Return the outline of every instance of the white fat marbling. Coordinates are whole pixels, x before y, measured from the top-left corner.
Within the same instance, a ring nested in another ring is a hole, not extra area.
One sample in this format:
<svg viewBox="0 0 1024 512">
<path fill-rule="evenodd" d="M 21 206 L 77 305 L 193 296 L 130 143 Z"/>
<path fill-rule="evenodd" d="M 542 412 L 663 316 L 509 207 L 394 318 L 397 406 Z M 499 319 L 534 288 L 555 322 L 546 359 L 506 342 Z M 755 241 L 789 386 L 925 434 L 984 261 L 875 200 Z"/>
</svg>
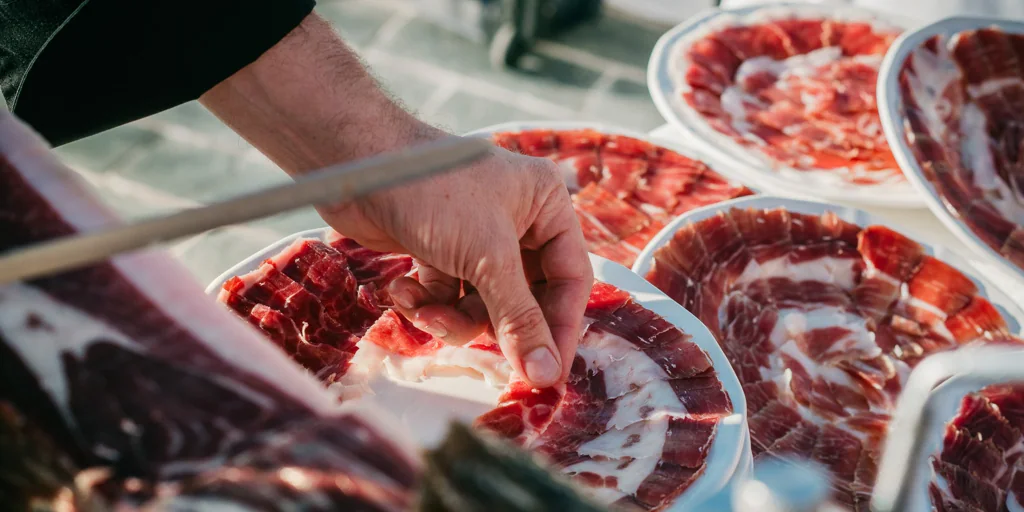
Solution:
<svg viewBox="0 0 1024 512">
<path fill-rule="evenodd" d="M 1003 216 L 1017 224 L 1024 224 L 1024 198 L 1018 196 L 998 174 L 991 152 L 998 149 L 992 147 L 992 141 L 988 134 L 986 114 L 972 102 L 964 106 L 960 119 L 960 130 L 963 137 L 961 151 L 965 162 L 972 171 L 974 183 L 986 193 L 986 198 Z"/>
<path fill-rule="evenodd" d="M 668 379 L 667 375 L 658 364 L 631 343 L 613 334 L 591 330 L 582 340 L 576 354 L 583 358 L 589 370 L 603 372 L 606 392 L 609 398 L 621 397 L 651 382 Z"/>
<path fill-rule="evenodd" d="M 445 345 L 435 352 L 418 356 L 403 356 L 391 353 L 371 342 L 364 340 L 357 344 L 358 349 L 351 365 L 367 369 L 382 369 L 387 376 L 394 380 L 408 382 L 420 382 L 431 377 L 448 377 L 465 376 L 482 379 L 489 385 L 496 388 L 503 387 L 508 384 L 512 371 L 508 361 L 500 354 L 472 348 Z"/>
<path fill-rule="evenodd" d="M 789 279 L 795 281 L 814 281 L 834 284 L 844 290 L 851 290 L 855 287 L 858 275 L 856 268 L 856 260 L 849 258 L 822 257 L 793 264 L 787 255 L 761 262 L 751 260 L 737 279 L 736 284 L 742 286 L 769 276 Z"/>
<path fill-rule="evenodd" d="M 616 409 L 608 424 L 609 429 L 624 429 L 639 422 L 647 420 L 652 421 L 675 415 L 683 415 L 687 412 L 674 390 L 668 382 L 663 380 L 656 380 L 649 383 L 637 390 L 621 397 L 616 402 Z"/>
</svg>

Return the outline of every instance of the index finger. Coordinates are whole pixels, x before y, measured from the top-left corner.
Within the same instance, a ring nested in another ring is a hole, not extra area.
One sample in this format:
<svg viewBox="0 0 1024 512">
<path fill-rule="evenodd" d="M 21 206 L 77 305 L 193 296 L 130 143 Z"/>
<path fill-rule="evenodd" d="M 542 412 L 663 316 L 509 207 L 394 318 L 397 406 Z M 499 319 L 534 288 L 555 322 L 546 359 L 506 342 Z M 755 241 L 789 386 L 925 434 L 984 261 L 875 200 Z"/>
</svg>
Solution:
<svg viewBox="0 0 1024 512">
<path fill-rule="evenodd" d="M 563 379 L 568 377 L 579 340 L 583 317 L 593 284 L 594 278 L 586 243 L 573 210 L 567 203 L 554 220 L 552 227 L 557 228 L 556 234 L 542 245 L 539 250 L 540 264 L 546 283 L 545 290 L 539 301 L 555 343 L 561 353 L 563 364 Z"/>
</svg>

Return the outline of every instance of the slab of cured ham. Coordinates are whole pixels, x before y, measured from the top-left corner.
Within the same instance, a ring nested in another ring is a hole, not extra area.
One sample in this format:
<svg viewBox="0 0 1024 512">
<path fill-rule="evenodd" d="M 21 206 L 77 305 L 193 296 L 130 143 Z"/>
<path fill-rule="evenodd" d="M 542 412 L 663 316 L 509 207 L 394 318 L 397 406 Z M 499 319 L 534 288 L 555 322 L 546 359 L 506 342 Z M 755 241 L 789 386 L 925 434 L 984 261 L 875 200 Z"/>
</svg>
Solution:
<svg viewBox="0 0 1024 512">
<path fill-rule="evenodd" d="M 120 256 L 109 262 L 27 282 L 0 285 L 0 483 L 0 510 L 29 510 L 30 506 L 53 506 L 60 510 L 201 510 L 218 507 L 235 510 L 406 510 L 413 504 L 421 464 L 416 450 L 378 419 L 353 407 L 339 407 L 334 396 L 257 332 L 206 298 L 189 273 L 169 256 L 155 250 Z M 9 114 L 0 111 L 0 252 L 119 222 L 116 217 L 92 198 L 89 189 L 51 155 L 45 142 Z"/>
<path fill-rule="evenodd" d="M 737 151 L 745 151 L 792 180 L 808 180 L 841 188 L 861 185 L 898 184 L 905 181 L 888 146 L 880 123 L 875 92 L 879 67 L 888 47 L 902 30 L 897 26 L 882 21 L 868 11 L 837 7 L 833 9 L 810 6 L 774 6 L 722 13 L 702 23 L 680 39 L 672 53 L 671 74 L 683 107 L 721 139 L 734 145 Z"/>
<path fill-rule="evenodd" d="M 500 132 L 493 135 L 494 142 L 507 149 L 531 156 L 545 157 L 555 161 L 561 167 L 590 251 L 628 267 L 633 264 L 637 256 L 655 234 L 673 217 L 696 208 L 753 193 L 749 189 L 722 176 L 702 162 L 637 138 L 589 129 L 538 129 L 513 132 Z"/>
<path fill-rule="evenodd" d="M 816 216 L 783 209 L 723 209 L 714 215 L 685 225 L 655 255 L 647 279 L 700 318 L 712 330 L 740 378 L 746 395 L 753 452 L 756 458 L 793 455 L 815 460 L 831 470 L 836 500 L 854 510 L 867 510 L 880 450 L 897 397 L 911 369 L 928 354 L 969 344 L 1020 343 L 994 305 L 981 295 L 975 282 L 943 261 L 928 254 L 921 245 L 882 225 L 857 226 L 830 212 Z M 948 425 L 943 450 L 931 460 L 934 475 L 931 491 L 937 510 L 1005 510 L 1006 504 L 1024 503 L 1022 441 L 1024 392 L 1008 387 L 993 387 L 967 397 L 957 417 Z"/>
<path fill-rule="evenodd" d="M 1007 32 L 994 26 L 932 37 L 911 52 L 900 68 L 898 78 L 902 102 L 899 108 L 906 122 L 901 126 L 914 158 L 948 211 L 986 245 L 1024 272 L 1024 121 L 1024 34 Z"/>
</svg>

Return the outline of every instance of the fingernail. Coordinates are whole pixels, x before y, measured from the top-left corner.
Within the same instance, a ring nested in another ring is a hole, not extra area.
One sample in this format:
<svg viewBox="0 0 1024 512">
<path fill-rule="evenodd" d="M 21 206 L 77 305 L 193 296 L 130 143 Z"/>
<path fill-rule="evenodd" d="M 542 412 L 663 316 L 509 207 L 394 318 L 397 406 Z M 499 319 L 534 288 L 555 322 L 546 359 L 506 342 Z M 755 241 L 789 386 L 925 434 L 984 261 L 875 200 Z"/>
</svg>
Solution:
<svg viewBox="0 0 1024 512">
<path fill-rule="evenodd" d="M 405 290 L 396 290 L 391 292 L 392 300 L 400 307 L 407 309 L 411 309 L 415 307 L 412 294 Z"/>
<path fill-rule="evenodd" d="M 440 338 L 444 338 L 448 336 L 448 331 L 446 327 L 440 322 L 436 320 L 428 324 L 421 329 L 434 336 Z"/>
<path fill-rule="evenodd" d="M 546 347 L 538 347 L 526 355 L 523 359 L 523 368 L 528 379 L 533 382 L 552 383 L 556 381 L 560 375 L 560 371 L 559 366 L 552 352 Z"/>
</svg>

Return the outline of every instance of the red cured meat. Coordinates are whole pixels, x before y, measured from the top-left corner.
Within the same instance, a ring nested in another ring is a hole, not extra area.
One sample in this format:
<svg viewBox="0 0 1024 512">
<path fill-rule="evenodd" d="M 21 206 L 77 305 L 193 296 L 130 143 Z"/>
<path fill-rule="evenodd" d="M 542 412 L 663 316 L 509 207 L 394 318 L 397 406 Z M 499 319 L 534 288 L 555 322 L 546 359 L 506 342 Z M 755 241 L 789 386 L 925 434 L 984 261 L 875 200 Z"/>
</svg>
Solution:
<svg viewBox="0 0 1024 512">
<path fill-rule="evenodd" d="M 732 412 L 732 405 L 707 356 L 686 334 L 633 301 L 628 294 L 600 282 L 593 289 L 586 313 L 589 322 L 566 385 L 537 391 L 514 379 L 504 391 L 497 408 L 477 419 L 477 424 L 540 453 L 580 483 L 594 489 L 594 496 L 606 503 L 630 504 L 646 509 L 661 509 L 688 487 L 705 466 L 718 421 Z"/>
<path fill-rule="evenodd" d="M 905 136 L 915 158 L 949 212 L 986 244 L 1017 267 L 1024 269 L 1024 248 L 1021 225 L 1024 220 L 1024 153 L 1021 148 L 1024 137 L 1024 35 L 1007 33 L 993 27 L 965 31 L 949 36 L 936 36 L 912 52 L 900 70 L 900 91 L 904 101 L 903 113 L 908 121 Z"/>
<path fill-rule="evenodd" d="M 621 135 L 606 134 L 590 129 L 556 131 L 542 130 L 494 134 L 494 141 L 503 147 L 528 155 L 551 158 L 562 167 L 590 251 L 629 267 L 642 249 L 671 218 L 692 209 L 741 196 L 750 195 L 752 191 L 719 175 L 703 163 L 645 141 Z M 729 72 L 719 67 L 713 73 Z M 712 53 L 716 50 L 708 47 L 707 52 Z"/>
<path fill-rule="evenodd" d="M 619 241 L 645 228 L 652 221 L 649 217 L 629 204 L 616 197 L 605 189 L 596 185 L 591 184 L 573 197 L 573 203 L 585 228 L 584 233 L 589 239 Z"/>
<path fill-rule="evenodd" d="M 350 239 L 335 234 L 330 237 L 330 245 L 312 239 L 300 239 L 247 275 L 230 279 L 223 287 L 218 299 L 238 314 L 263 330 L 290 354 L 306 354 L 298 362 L 326 382 L 333 382 L 345 375 L 349 362 L 357 351 L 357 343 L 390 305 L 390 299 L 383 290 L 390 281 L 409 272 L 412 267 L 411 257 L 377 252 L 362 247 Z M 276 313 L 272 322 L 253 316 L 250 312 L 259 305 Z M 283 339 L 278 332 L 286 328 L 282 326 L 294 326 L 295 335 Z M 388 348 L 406 345 L 396 342 L 388 343 Z"/>
<path fill-rule="evenodd" d="M 391 310 L 387 310 L 366 333 L 366 338 L 390 352 L 402 356 L 418 356 L 435 352 L 442 346 L 442 342 L 430 335 L 416 328 L 403 316 Z"/>
<path fill-rule="evenodd" d="M 877 29 L 866 23 L 824 18 L 819 15 L 794 16 L 721 28 L 693 41 L 684 49 L 683 98 L 714 129 L 752 151 L 760 153 L 776 165 L 802 170 L 833 170 L 851 184 L 873 184 L 903 180 L 882 132 L 875 96 L 878 68 L 881 58 L 898 34 L 897 29 Z M 730 96 L 733 105 L 743 108 L 742 119 L 737 119 L 735 109 L 728 112 L 721 106 L 725 96 Z M 788 73 L 787 66 L 811 67 Z M 816 55 L 812 61 L 798 61 L 808 54 Z"/>
<path fill-rule="evenodd" d="M 747 400 L 749 426 L 754 457 L 797 455 L 814 460 L 830 468 L 837 501 L 851 507 L 865 507 L 874 484 L 878 456 L 904 375 L 928 354 L 966 344 L 1023 342 L 1009 333 L 1005 321 L 994 306 L 978 294 L 977 285 L 953 267 L 926 254 L 919 244 L 883 226 L 858 227 L 830 213 L 818 216 L 782 210 L 748 210 L 732 209 L 681 228 L 667 245 L 656 252 L 648 280 L 700 318 L 712 330 L 740 378 Z M 1005 494 L 1024 449 L 1020 432 L 1024 422 L 1024 389 L 1002 387 L 967 396 L 961 413 L 950 423 L 943 450 L 934 460 L 939 475 L 956 482 L 933 489 L 934 499 L 951 507 L 963 503 L 983 509 Z"/>
</svg>

